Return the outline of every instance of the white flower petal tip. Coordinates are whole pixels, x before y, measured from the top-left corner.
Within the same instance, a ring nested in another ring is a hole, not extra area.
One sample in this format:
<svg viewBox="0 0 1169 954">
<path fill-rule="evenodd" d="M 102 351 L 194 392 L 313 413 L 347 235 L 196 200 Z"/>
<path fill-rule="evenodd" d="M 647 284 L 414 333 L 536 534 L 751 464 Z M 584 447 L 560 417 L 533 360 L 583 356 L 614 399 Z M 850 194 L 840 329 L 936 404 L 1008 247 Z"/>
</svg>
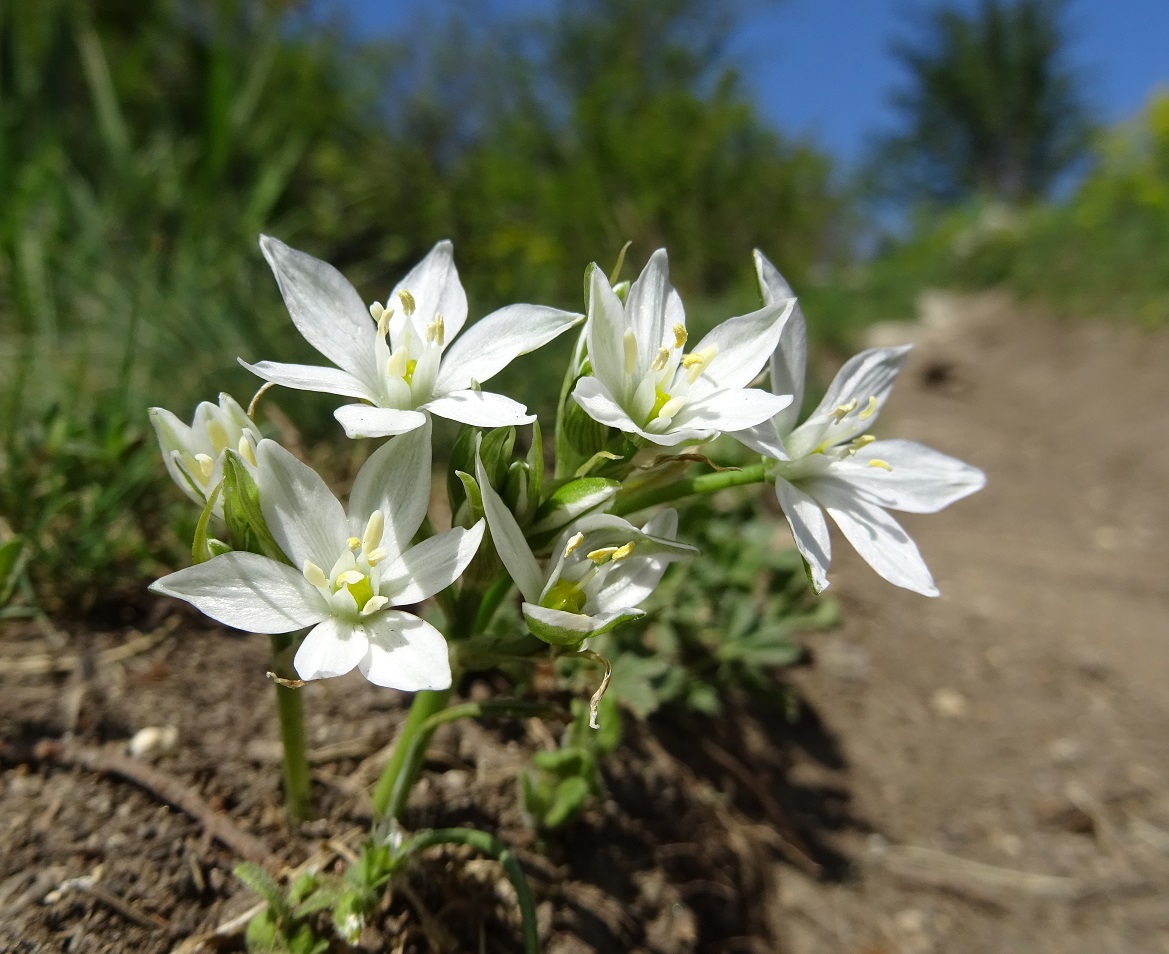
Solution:
<svg viewBox="0 0 1169 954">
<path fill-rule="evenodd" d="M 454 264 L 452 243 L 441 241 L 394 289 L 385 304 L 376 302 L 366 308 L 349 282 L 333 267 L 265 235 L 260 245 L 274 272 L 292 320 L 305 339 L 338 367 L 324 368 L 264 361 L 244 365 L 268 381 L 295 388 L 331 393 L 368 402 L 338 409 L 336 416 L 351 439 L 394 436 L 421 426 L 424 411 L 482 428 L 532 422 L 535 418 L 522 406 L 501 395 L 477 391 L 477 383 L 492 377 L 518 356 L 537 349 L 584 319 L 581 315 L 534 305 L 514 305 L 489 315 L 460 334 L 467 320 L 467 299 Z"/>
</svg>

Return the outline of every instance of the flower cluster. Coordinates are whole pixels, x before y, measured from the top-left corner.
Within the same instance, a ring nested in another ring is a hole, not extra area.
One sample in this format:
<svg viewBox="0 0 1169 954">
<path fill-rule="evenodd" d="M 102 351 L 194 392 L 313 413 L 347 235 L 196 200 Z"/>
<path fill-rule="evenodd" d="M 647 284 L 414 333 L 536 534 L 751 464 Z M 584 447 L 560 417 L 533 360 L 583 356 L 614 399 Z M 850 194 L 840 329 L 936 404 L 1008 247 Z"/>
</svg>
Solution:
<svg viewBox="0 0 1169 954">
<path fill-rule="evenodd" d="M 724 321 L 692 345 L 680 297 L 669 281 L 666 251 L 656 251 L 635 282 L 614 286 L 594 264 L 586 275 L 586 314 L 521 303 L 502 308 L 468 325 L 468 305 L 449 242 L 441 242 L 380 302 L 365 305 L 352 285 L 332 266 L 265 236 L 260 242 L 297 330 L 332 366 L 240 361 L 266 382 L 345 397 L 335 415 L 350 438 L 389 438 L 368 457 L 343 506 L 316 472 L 261 432 L 234 399 L 199 405 L 190 428 L 162 408 L 151 412 L 168 473 L 204 511 L 194 551 L 199 562 L 160 579 L 152 589 L 184 600 L 226 625 L 271 635 L 303 631 L 292 665 L 303 681 L 340 675 L 357 668 L 374 684 L 410 691 L 447 688 L 462 647 L 486 640 L 492 613 L 512 584 L 519 591 L 528 652 L 581 652 L 589 639 L 645 614 L 642 607 L 670 564 L 698 553 L 679 539 L 678 512 L 664 508 L 631 523 L 653 478 L 631 458 L 649 446 L 685 467 L 702 458 L 676 452 L 728 434 L 763 457 L 758 478 L 772 484 L 817 593 L 826 586 L 831 553 L 827 516 L 881 577 L 927 596 L 938 592 L 915 545 L 887 511 L 934 512 L 980 488 L 985 480 L 977 469 L 911 441 L 874 439 L 869 433 L 906 358 L 906 348 L 866 350 L 845 364 L 818 407 L 800 423 L 808 339 L 803 314 L 782 275 L 756 252 L 762 308 Z M 516 359 L 584 322 L 559 409 L 555 475 L 546 480 L 538 424 L 526 459 L 511 458 L 516 426 L 536 422 L 522 403 L 480 387 Z M 437 532 L 428 517 L 432 488 L 432 418 L 438 416 L 462 425 L 447 478 L 452 528 Z M 680 498 L 689 484 L 658 486 L 657 502 Z M 435 596 L 443 621 L 429 611 L 416 608 Z M 568 420 L 583 414 L 593 425 L 582 429 Z"/>
</svg>

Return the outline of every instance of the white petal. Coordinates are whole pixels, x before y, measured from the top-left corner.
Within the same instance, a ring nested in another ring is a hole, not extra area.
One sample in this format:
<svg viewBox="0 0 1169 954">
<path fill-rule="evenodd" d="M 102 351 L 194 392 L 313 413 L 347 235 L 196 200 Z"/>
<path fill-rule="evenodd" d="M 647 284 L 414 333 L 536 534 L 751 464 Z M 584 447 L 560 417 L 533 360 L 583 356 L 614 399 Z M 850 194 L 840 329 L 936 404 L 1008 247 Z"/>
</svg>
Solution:
<svg viewBox="0 0 1169 954">
<path fill-rule="evenodd" d="M 831 560 L 831 545 L 828 527 L 823 511 L 817 501 L 802 490 L 781 478 L 776 478 L 775 485 L 777 500 L 788 521 L 797 547 L 810 570 L 813 588 L 818 594 L 828 587 L 827 571 Z"/>
<path fill-rule="evenodd" d="M 712 388 L 744 388 L 759 374 L 777 345 L 784 326 L 794 307 L 794 298 L 763 306 L 765 307 L 747 315 L 728 319 L 711 330 L 691 351 L 697 353 L 708 347 L 717 346 L 718 351 L 693 387 L 697 388 L 705 382 Z"/>
<path fill-rule="evenodd" d="M 873 348 L 852 356 L 837 373 L 819 405 L 793 433 L 787 444 L 791 456 L 798 457 L 808 454 L 827 438 L 834 444 L 843 443 L 870 429 L 877 420 L 877 415 L 884 406 L 912 346 L 906 345 L 892 348 Z M 854 412 L 837 423 L 829 423 L 833 410 L 856 400 L 859 409 L 865 408 L 871 396 L 878 401 L 874 412 L 865 418 Z"/>
<path fill-rule="evenodd" d="M 448 587 L 460 577 L 477 552 L 486 528 L 481 520 L 469 529 L 456 528 L 429 538 L 402 553 L 383 570 L 380 591 L 391 599 L 393 605 L 408 605 L 420 602 Z"/>
<path fill-rule="evenodd" d="M 530 423 L 537 419 L 523 405 L 505 396 L 491 392 L 464 390 L 451 392 L 422 405 L 422 409 L 442 417 L 472 426 L 488 428 L 511 425 L 521 425 Z"/>
<path fill-rule="evenodd" d="M 588 357 L 595 376 L 601 380 L 612 393 L 623 399 L 627 384 L 631 384 L 624 370 L 624 334 L 628 327 L 625 315 L 625 307 L 612 289 L 603 271 L 594 264 L 591 274 L 589 301 L 589 310 L 586 328 L 588 344 Z"/>
<path fill-rule="evenodd" d="M 410 614 L 394 610 L 384 610 L 363 623 L 369 642 L 368 651 L 359 664 L 361 672 L 372 684 L 405 691 L 438 690 L 448 688 L 452 682 L 447 644 L 442 634 L 428 623 Z"/>
<path fill-rule="evenodd" d="M 450 346 L 444 354 L 435 389 L 439 394 L 470 388 L 472 380 L 482 383 L 490 379 L 517 357 L 538 349 L 583 320 L 584 316 L 545 306 L 518 304 L 500 309 L 472 324 Z"/>
<path fill-rule="evenodd" d="M 933 513 L 981 489 L 987 481 L 983 472 L 957 459 L 915 442 L 904 440 L 884 440 L 868 445 L 852 457 L 832 465 L 829 473 L 851 485 L 860 497 L 878 506 L 914 513 Z M 892 471 L 869 465 L 873 459 L 891 465 Z"/>
<path fill-rule="evenodd" d="M 362 538 L 370 515 L 376 510 L 381 511 L 385 521 L 385 529 L 379 545 L 387 548 L 387 559 L 393 559 L 408 546 L 426 515 L 430 497 L 432 464 L 431 424 L 427 419 L 421 427 L 391 439 L 371 455 L 356 476 L 349 498 L 348 510 L 350 535 Z"/>
<path fill-rule="evenodd" d="M 170 574 L 151 585 L 151 591 L 183 599 L 208 616 L 226 625 L 250 632 L 272 634 L 290 632 L 316 623 L 328 616 L 328 608 L 318 591 L 307 582 L 297 569 L 256 554 L 244 552 L 231 552 Z"/>
<path fill-rule="evenodd" d="M 420 411 L 373 407 L 366 405 L 345 405 L 335 410 L 334 416 L 343 427 L 347 436 L 354 439 L 383 437 L 402 434 L 423 426 L 427 421 L 426 415 Z"/>
<path fill-rule="evenodd" d="M 684 312 L 680 297 L 669 281 L 667 252 L 659 248 L 651 256 L 639 277 L 631 284 L 626 303 L 626 314 L 638 342 L 639 350 L 636 377 L 640 379 L 648 372 L 661 347 L 674 345 L 673 324 L 685 324 Z"/>
<path fill-rule="evenodd" d="M 397 351 L 404 329 L 410 325 L 418 340 L 424 340 L 427 326 L 431 324 L 437 315 L 443 315 L 446 341 L 453 340 L 465 323 L 467 315 L 467 298 L 453 261 L 453 247 L 450 241 L 443 240 L 436 244 L 423 260 L 410 271 L 394 288 L 385 307 L 395 309 L 390 322 L 391 345 Z M 408 291 L 415 301 L 416 310 L 412 318 L 408 319 L 398 293 Z"/>
<path fill-rule="evenodd" d="M 317 473 L 274 441 L 266 439 L 260 442 L 256 451 L 261 509 L 272 535 L 283 552 L 295 566 L 301 567 L 307 559 L 322 567 L 329 567 L 344 548 L 348 524 L 342 507 Z"/>
<path fill-rule="evenodd" d="M 664 433 L 651 433 L 638 426 L 613 398 L 604 383 L 598 378 L 589 376 L 579 379 L 571 396 L 589 416 L 600 423 L 617 428 L 625 433 L 636 434 L 654 443 L 665 446 L 673 446 L 686 441 L 700 442 L 711 439 L 714 435 L 712 431 L 687 427 L 672 428 Z"/>
<path fill-rule="evenodd" d="M 776 422 L 790 409 L 792 405 L 788 407 L 772 418 L 750 428 L 734 432 L 731 436 L 747 447 L 764 456 L 776 460 L 784 461 L 790 460 L 783 442 L 779 434 Z"/>
<path fill-rule="evenodd" d="M 266 381 L 290 388 L 339 395 L 367 400 L 375 400 L 374 392 L 361 381 L 346 371 L 337 368 L 263 361 L 251 364 L 239 359 L 241 365 Z"/>
<path fill-rule="evenodd" d="M 191 429 L 167 409 L 152 406 L 148 412 L 158 440 L 161 456 L 167 471 L 174 483 L 194 502 L 202 506 L 206 501 L 204 496 L 195 490 L 179 465 L 177 455 L 184 450 L 193 454 L 191 447 Z"/>
<path fill-rule="evenodd" d="M 895 519 L 882 509 L 859 498 L 848 485 L 830 478 L 821 477 L 808 481 L 806 488 L 822 505 L 855 549 L 878 574 L 891 583 L 931 597 L 938 595 L 938 591 L 916 545 Z"/>
<path fill-rule="evenodd" d="M 331 618 L 325 620 L 308 633 L 295 655 L 294 668 L 301 679 L 308 680 L 341 676 L 351 671 L 367 655 L 368 641 L 362 627 L 346 621 Z"/>
<path fill-rule="evenodd" d="M 770 419 L 790 403 L 791 395 L 775 395 L 760 389 L 741 389 L 720 391 L 686 406 L 675 419 L 677 427 L 702 428 L 724 432 L 739 431 Z"/>
<path fill-rule="evenodd" d="M 374 326 L 366 308 L 353 286 L 332 266 L 268 236 L 261 236 L 260 246 L 275 275 L 282 295 L 294 324 L 307 341 L 322 354 L 357 378 L 370 381 L 376 373 L 374 350 Z"/>
<path fill-rule="evenodd" d="M 776 417 L 776 425 L 782 435 L 790 433 L 797 423 L 804 395 L 807 355 L 807 335 L 806 322 L 798 301 L 784 326 L 779 341 L 770 359 L 771 390 L 776 394 L 790 393 L 793 397 L 793 403 Z M 757 250 L 754 254 L 757 275 L 764 302 L 768 304 L 794 297 L 791 287 L 772 263 Z"/>
<path fill-rule="evenodd" d="M 538 599 L 544 584 L 544 577 L 517 521 L 498 494 L 491 486 L 477 452 L 476 457 L 476 479 L 480 487 L 486 517 L 496 551 L 524 598 L 533 601 Z"/>
</svg>

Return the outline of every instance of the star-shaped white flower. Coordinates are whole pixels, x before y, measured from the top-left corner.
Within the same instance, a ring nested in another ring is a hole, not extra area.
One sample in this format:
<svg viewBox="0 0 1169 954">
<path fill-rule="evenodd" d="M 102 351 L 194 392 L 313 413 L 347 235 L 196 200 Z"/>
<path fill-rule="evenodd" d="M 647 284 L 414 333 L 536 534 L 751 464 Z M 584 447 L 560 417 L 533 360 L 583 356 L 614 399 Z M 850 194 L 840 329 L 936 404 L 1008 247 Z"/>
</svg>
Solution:
<svg viewBox="0 0 1169 954">
<path fill-rule="evenodd" d="M 253 472 L 256 461 L 254 454 L 255 447 L 261 439 L 260 432 L 241 406 L 228 394 L 220 393 L 218 406 L 204 401 L 197 406 L 191 426 L 186 425 L 171 412 L 163 408 L 155 407 L 149 409 L 150 419 L 156 433 L 164 463 L 171 478 L 194 501 L 202 507 L 222 480 L 224 452 L 235 450 Z M 222 499 L 217 499 L 212 511 L 222 517 Z"/>
<path fill-rule="evenodd" d="M 441 241 L 394 289 L 387 303 L 365 307 L 355 289 L 334 267 L 264 235 L 260 246 L 274 273 L 293 322 L 308 342 L 338 367 L 324 367 L 264 361 L 243 365 L 267 381 L 294 388 L 353 397 L 365 403 L 345 405 L 334 413 L 349 437 L 380 437 L 404 433 L 423 425 L 427 412 L 481 428 L 529 423 L 534 419 L 521 404 L 502 395 L 477 389 L 518 356 L 535 350 L 582 320 L 583 316 L 548 307 L 523 304 L 507 306 L 479 320 L 460 335 L 467 318 L 467 299 L 455 268 L 451 242 Z"/>
<path fill-rule="evenodd" d="M 572 646 L 646 614 L 638 606 L 655 590 L 669 563 L 695 556 L 698 550 L 675 540 L 678 522 L 676 511 L 668 509 L 657 513 L 640 529 L 620 517 L 608 514 L 592 514 L 579 519 L 563 532 L 552 550 L 553 557 L 546 569 L 542 570 L 513 514 L 489 483 L 481 461 L 475 461 L 486 517 L 497 552 L 523 597 L 522 612 L 532 634 L 554 645 Z"/>
<path fill-rule="evenodd" d="M 431 466 L 430 429 L 427 425 L 388 442 L 371 456 L 356 477 L 346 511 L 315 472 L 273 441 L 261 440 L 256 451 L 261 510 L 275 540 L 295 567 L 251 552 L 229 552 L 159 579 L 150 589 L 190 602 L 207 615 L 227 625 L 257 633 L 285 633 L 312 626 L 295 656 L 294 667 L 303 680 L 340 676 L 356 667 L 376 685 L 410 691 L 447 688 L 452 680 L 445 637 L 427 622 L 395 607 L 418 603 L 452 584 L 471 561 L 482 539 L 485 523 L 441 533 L 411 547 L 410 542 L 425 517 L 430 492 Z"/>
<path fill-rule="evenodd" d="M 688 339 L 681 299 L 669 282 L 666 251 L 657 250 L 631 286 L 624 304 L 613 290 L 602 271 L 594 265 L 591 272 L 587 337 L 591 374 L 579 379 L 571 396 L 595 420 L 660 445 L 706 442 L 722 433 L 747 428 L 772 417 L 790 403 L 790 397 L 747 387 L 766 363 L 793 308 L 794 300 L 770 302 L 758 311 L 723 322 L 702 339 L 689 353 L 684 352 Z"/>
<path fill-rule="evenodd" d="M 918 549 L 887 509 L 916 513 L 933 513 L 985 486 L 985 475 L 978 469 L 915 442 L 903 440 L 877 440 L 868 433 L 889 395 L 910 347 L 867 349 L 843 365 L 821 402 L 802 424 L 796 425 L 804 390 L 807 347 L 805 320 L 798 306 L 770 360 L 772 388 L 795 397 L 793 404 L 770 420 L 733 436 L 773 461 L 776 494 L 818 593 L 827 587 L 831 550 L 826 514 L 831 517 L 849 542 L 880 576 L 892 583 L 930 597 L 939 593 Z M 775 267 L 756 250 L 756 270 L 765 301 L 789 300 L 791 289 Z"/>
</svg>

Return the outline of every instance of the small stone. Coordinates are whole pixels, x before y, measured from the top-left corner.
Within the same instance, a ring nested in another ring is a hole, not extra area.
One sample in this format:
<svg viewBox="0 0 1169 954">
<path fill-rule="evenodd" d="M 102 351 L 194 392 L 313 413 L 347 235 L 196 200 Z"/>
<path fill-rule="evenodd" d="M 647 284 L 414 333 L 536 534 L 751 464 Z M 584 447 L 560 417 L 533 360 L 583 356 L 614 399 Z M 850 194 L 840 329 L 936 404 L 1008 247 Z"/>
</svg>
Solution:
<svg viewBox="0 0 1169 954">
<path fill-rule="evenodd" d="M 945 718 L 960 720 L 966 718 L 969 710 L 969 703 L 963 695 L 952 689 L 946 688 L 941 688 L 934 693 L 931 699 L 931 706 L 936 714 Z"/>
<path fill-rule="evenodd" d="M 173 726 L 150 726 L 139 730 L 131 739 L 128 744 L 128 752 L 134 758 L 146 761 L 153 761 L 164 756 L 171 754 L 177 749 L 178 739 L 178 729 Z"/>
<path fill-rule="evenodd" d="M 1074 739 L 1064 737 L 1054 740 L 1048 747 L 1049 754 L 1053 762 L 1062 765 L 1067 765 L 1079 761 L 1082 753 L 1080 744 Z"/>
</svg>

